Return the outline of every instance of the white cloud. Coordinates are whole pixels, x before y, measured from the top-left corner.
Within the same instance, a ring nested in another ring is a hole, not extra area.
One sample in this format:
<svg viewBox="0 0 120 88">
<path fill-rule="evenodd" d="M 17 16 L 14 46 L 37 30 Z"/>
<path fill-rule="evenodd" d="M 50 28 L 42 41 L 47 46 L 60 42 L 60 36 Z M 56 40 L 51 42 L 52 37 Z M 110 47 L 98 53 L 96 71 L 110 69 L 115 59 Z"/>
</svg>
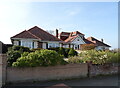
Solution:
<svg viewBox="0 0 120 88">
<path fill-rule="evenodd" d="M 69 15 L 67 16 L 74 16 L 80 14 L 80 13 L 82 10 L 82 8 L 77 9 L 79 8 L 72 8 L 74 9 L 69 9 L 65 12 Z"/>
</svg>

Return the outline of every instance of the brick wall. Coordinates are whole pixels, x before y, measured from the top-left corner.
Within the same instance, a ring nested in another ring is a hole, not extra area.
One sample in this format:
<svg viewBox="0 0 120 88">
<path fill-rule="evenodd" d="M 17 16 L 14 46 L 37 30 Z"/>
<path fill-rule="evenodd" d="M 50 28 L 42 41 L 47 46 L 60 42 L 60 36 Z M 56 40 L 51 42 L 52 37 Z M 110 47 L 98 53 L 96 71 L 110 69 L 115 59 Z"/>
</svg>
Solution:
<svg viewBox="0 0 120 88">
<path fill-rule="evenodd" d="M 51 80 L 66 79 L 66 78 L 87 77 L 88 69 L 87 64 L 68 64 L 66 65 L 57 66 L 43 67 L 30 67 L 22 68 L 8 67 L 7 70 L 7 82 L 19 82 L 34 81 L 38 81 Z"/>
<path fill-rule="evenodd" d="M 118 64 L 110 64 L 100 65 L 94 64 L 90 64 L 89 67 L 89 76 L 93 76 L 102 75 L 115 74 L 119 73 L 118 72 Z"/>
</svg>

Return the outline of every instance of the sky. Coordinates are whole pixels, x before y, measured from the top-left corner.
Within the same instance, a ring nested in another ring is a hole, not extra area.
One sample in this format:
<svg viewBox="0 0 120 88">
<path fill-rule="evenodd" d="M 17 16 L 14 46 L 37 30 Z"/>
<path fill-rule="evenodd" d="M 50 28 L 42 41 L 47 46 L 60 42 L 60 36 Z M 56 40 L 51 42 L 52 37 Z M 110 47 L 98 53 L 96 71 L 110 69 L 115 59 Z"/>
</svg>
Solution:
<svg viewBox="0 0 120 88">
<path fill-rule="evenodd" d="M 111 48 L 113 49 L 118 47 L 118 3 L 116 2 L 36 2 L 23 2 L 7 1 L 7 2 L 3 0 L 0 4 L 0 41 L 1 41 L 6 44 L 11 44 L 10 36 L 11 37 L 25 30 L 27 30 L 35 26 L 37 26 L 45 30 L 54 30 L 54 32 L 56 28 L 59 29 L 59 34 L 61 31 L 70 32 L 75 31 L 79 31 L 84 34 L 85 34 L 85 38 L 92 36 L 100 40 L 103 38 L 105 43 L 106 43 L 113 47 Z"/>
</svg>

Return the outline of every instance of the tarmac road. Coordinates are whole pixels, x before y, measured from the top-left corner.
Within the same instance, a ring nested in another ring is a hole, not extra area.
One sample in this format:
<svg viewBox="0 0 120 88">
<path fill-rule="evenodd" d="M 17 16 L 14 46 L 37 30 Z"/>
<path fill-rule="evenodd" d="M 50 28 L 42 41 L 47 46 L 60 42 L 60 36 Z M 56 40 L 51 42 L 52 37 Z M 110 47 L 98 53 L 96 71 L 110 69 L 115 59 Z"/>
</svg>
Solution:
<svg viewBox="0 0 120 88">
<path fill-rule="evenodd" d="M 97 86 L 95 87 L 94 88 L 98 87 L 102 87 L 104 86 L 106 88 L 108 85 L 109 87 L 107 88 L 112 88 L 114 86 L 116 88 L 118 88 L 118 86 L 120 83 L 120 81 L 118 81 L 118 75 L 112 75 L 110 76 L 100 76 L 89 78 L 84 78 L 80 79 L 82 78 L 76 79 L 63 80 L 55 81 L 48 81 L 40 82 L 28 83 L 24 83 L 10 84 L 5 86 L 5 88 L 47 88 L 45 87 L 54 88 L 58 88 L 58 87 L 61 88 L 71 88 L 76 87 L 80 88 L 84 86 L 92 88 L 94 87 L 89 87 L 92 86 Z M 55 84 L 57 87 L 52 87 L 50 86 L 54 86 Z M 63 86 L 65 87 L 59 87 L 60 85 Z"/>
</svg>

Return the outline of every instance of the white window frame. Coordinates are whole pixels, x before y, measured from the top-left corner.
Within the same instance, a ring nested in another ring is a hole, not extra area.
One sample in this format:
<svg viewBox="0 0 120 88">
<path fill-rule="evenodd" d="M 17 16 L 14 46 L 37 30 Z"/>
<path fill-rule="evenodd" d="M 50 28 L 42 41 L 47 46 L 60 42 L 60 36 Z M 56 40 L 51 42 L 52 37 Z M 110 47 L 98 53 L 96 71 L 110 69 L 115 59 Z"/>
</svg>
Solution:
<svg viewBox="0 0 120 88">
<path fill-rule="evenodd" d="M 48 48 L 53 48 L 60 47 L 60 44 L 58 43 L 48 43 Z"/>
<path fill-rule="evenodd" d="M 33 41 L 27 40 L 21 40 L 21 46 L 28 47 L 32 49 L 33 47 Z"/>
</svg>

